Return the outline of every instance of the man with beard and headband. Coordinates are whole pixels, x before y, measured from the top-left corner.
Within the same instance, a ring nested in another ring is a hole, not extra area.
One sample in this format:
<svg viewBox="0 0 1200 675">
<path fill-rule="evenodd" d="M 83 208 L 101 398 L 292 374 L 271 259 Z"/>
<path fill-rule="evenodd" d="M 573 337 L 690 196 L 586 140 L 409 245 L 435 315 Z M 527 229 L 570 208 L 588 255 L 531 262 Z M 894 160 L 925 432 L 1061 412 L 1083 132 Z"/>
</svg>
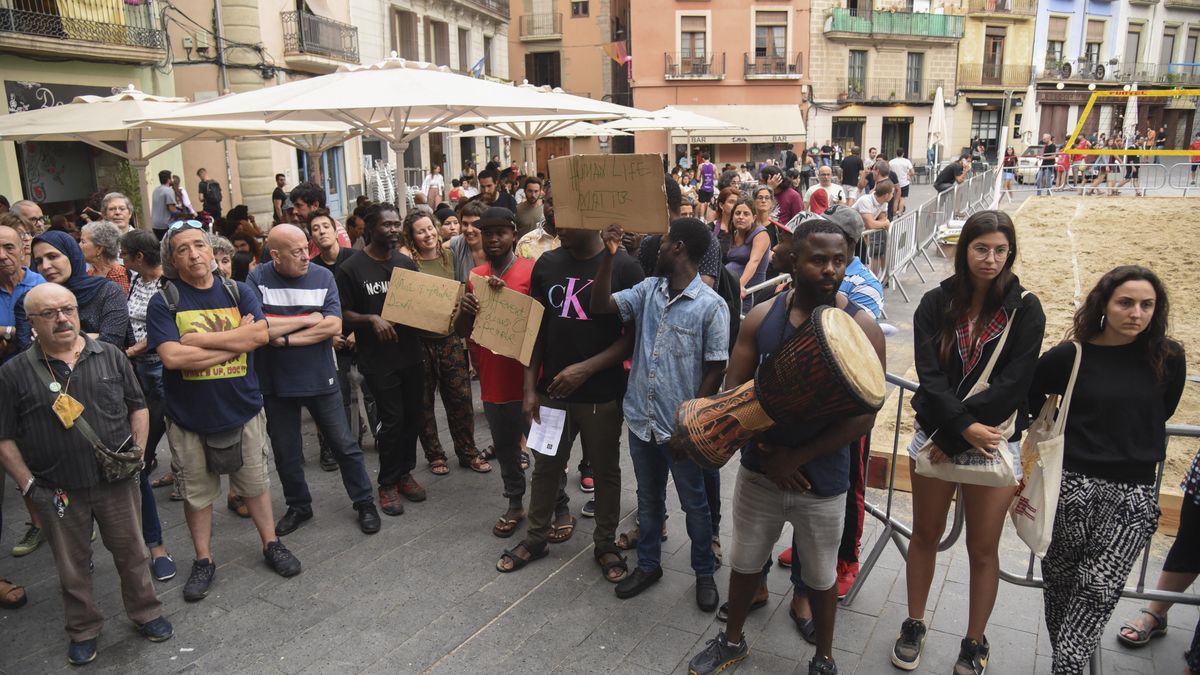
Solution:
<svg viewBox="0 0 1200 675">
<path fill-rule="evenodd" d="M 814 618 L 810 627 L 792 610 L 792 615 L 803 635 L 816 643 L 816 652 L 809 664 L 809 675 L 837 674 L 832 647 L 837 597 L 837 555 L 842 536 L 846 494 L 850 486 L 850 445 L 872 429 L 874 413 L 833 420 L 822 427 L 777 425 L 743 448 L 733 505 L 734 530 L 730 555 L 731 573 L 726 630 L 718 633 L 688 665 L 695 675 L 712 675 L 745 658 L 750 653 L 742 627 L 762 586 L 764 566 L 769 566 L 771 553 L 786 521 L 792 523 L 796 545 L 793 575 L 803 581 Z M 737 387 L 753 378 L 756 368 L 823 305 L 844 308 L 872 342 L 881 363 L 885 363 L 884 338 L 872 315 L 837 294 L 852 253 L 841 228 L 822 217 L 804 220 L 780 253 L 781 268 L 791 267 L 794 289 L 754 308 L 742 324 L 726 376 L 726 387 Z"/>
<path fill-rule="evenodd" d="M 714 612 L 720 602 L 714 575 L 716 569 L 711 513 L 701 467 L 689 459 L 676 459 L 668 446 L 673 431 L 676 410 L 685 400 L 711 395 L 718 391 L 728 355 L 729 311 L 725 301 L 702 280 L 697 267 L 711 244 L 711 230 L 701 221 L 690 217 L 673 220 L 659 247 L 654 275 L 628 289 L 612 294 L 612 271 L 624 231 L 620 225 L 612 224 L 602 233 L 606 252 L 594 278 L 590 306 L 592 314 L 619 314 L 621 321 L 634 323 L 634 347 L 630 377 L 622 408 L 629 428 L 630 453 L 637 482 L 638 517 L 642 534 L 637 541 L 638 567 L 615 587 L 617 597 L 624 599 L 635 597 L 662 578 L 660 533 L 666 517 L 666 483 L 672 477 L 685 515 L 690 545 L 690 562 L 696 577 L 696 601 L 701 611 Z"/>
</svg>

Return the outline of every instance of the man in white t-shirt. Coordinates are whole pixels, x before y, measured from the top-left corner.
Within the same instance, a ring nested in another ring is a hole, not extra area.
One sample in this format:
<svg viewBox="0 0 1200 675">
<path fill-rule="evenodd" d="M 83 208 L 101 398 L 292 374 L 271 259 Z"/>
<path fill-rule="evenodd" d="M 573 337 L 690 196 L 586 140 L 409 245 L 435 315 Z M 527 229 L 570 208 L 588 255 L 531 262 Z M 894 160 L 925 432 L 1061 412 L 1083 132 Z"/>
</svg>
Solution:
<svg viewBox="0 0 1200 675">
<path fill-rule="evenodd" d="M 915 174 L 914 168 L 912 162 L 907 158 L 907 154 L 905 148 L 901 148 L 896 151 L 896 156 L 889 161 L 891 171 L 895 173 L 898 178 L 898 182 L 897 186 L 900 191 L 900 196 L 895 209 L 895 213 L 898 217 L 904 210 L 904 202 L 908 196 L 912 178 Z"/>
<path fill-rule="evenodd" d="M 872 271 L 878 278 L 882 278 L 885 261 L 887 237 L 887 232 L 891 224 L 887 216 L 887 208 L 895 188 L 889 179 L 877 181 L 873 191 L 859 197 L 854 205 L 855 210 L 862 215 L 865 229 L 864 237 L 860 245 L 859 257 L 868 262 Z"/>
<path fill-rule="evenodd" d="M 811 196 L 814 191 L 818 189 L 823 189 L 827 193 L 829 205 L 844 203 L 848 204 L 849 202 L 847 194 L 844 188 L 840 185 L 833 182 L 833 171 L 831 167 L 827 166 L 822 166 L 817 171 L 818 183 L 810 187 L 804 196 L 805 202 L 807 204 L 811 203 Z"/>
</svg>

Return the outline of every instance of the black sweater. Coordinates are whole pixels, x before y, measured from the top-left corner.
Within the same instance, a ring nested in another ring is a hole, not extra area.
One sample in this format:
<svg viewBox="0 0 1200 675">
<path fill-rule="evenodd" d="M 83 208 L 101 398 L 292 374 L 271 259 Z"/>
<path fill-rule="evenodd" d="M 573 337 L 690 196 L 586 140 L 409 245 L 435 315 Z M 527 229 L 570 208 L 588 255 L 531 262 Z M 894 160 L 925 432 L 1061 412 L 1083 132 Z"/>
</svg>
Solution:
<svg viewBox="0 0 1200 675">
<path fill-rule="evenodd" d="M 1002 305 L 1007 313 L 1017 310 L 1007 341 L 992 373 L 988 390 L 965 401 L 960 400 L 975 384 L 999 342 L 999 334 L 985 345 L 976 365 L 963 377 L 963 363 L 957 349 L 953 349 L 949 368 L 943 368 L 938 358 L 940 331 L 943 318 L 949 310 L 951 277 L 924 295 L 914 316 L 915 363 L 920 385 L 912 400 L 917 422 L 943 452 L 953 457 L 972 448 L 961 433 L 975 422 L 997 427 L 1017 410 L 1016 426 L 1012 441 L 1017 441 L 1028 424 L 1026 409 L 1028 391 L 1044 336 L 1045 318 L 1039 299 L 1032 293 L 1022 297 L 1024 290 L 1015 277 Z"/>
<path fill-rule="evenodd" d="M 1101 346 L 1085 343 L 1065 430 L 1064 469 L 1088 476 L 1118 482 L 1152 485 L 1156 477 L 1156 466 L 1165 456 L 1165 423 L 1173 414 L 1180 399 L 1185 381 L 1186 364 L 1182 346 L 1166 361 L 1163 381 L 1159 384 L 1145 355 L 1144 343 L 1138 341 L 1126 346 Z M 1049 350 L 1039 360 L 1029 395 L 1029 410 L 1037 415 L 1048 395 L 1064 393 L 1074 361 L 1075 349 L 1068 341 Z"/>
</svg>

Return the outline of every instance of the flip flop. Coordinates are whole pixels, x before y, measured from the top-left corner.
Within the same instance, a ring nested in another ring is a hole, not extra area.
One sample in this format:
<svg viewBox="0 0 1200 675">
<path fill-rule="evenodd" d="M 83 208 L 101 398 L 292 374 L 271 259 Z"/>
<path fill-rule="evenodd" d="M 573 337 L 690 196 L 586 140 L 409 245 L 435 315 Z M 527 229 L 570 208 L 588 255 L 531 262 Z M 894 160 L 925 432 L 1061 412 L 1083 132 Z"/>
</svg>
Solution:
<svg viewBox="0 0 1200 675">
<path fill-rule="evenodd" d="M 574 516 L 569 516 L 570 520 L 568 524 L 555 524 L 551 526 L 551 530 L 546 539 L 552 543 L 563 543 L 571 539 L 575 529 L 577 521 Z"/>
<path fill-rule="evenodd" d="M 796 626 L 803 639 L 807 642 L 814 645 L 816 644 L 815 629 L 815 622 L 811 619 L 801 619 L 795 612 L 794 608 L 789 607 L 789 615 Z"/>
<path fill-rule="evenodd" d="M 538 560 L 547 556 L 549 552 L 549 546 L 543 545 L 539 550 L 530 550 L 523 542 L 510 549 L 505 550 L 496 564 L 496 569 L 502 573 L 509 573 L 514 572 L 523 568 L 531 562 Z M 529 554 L 529 559 L 520 558 L 514 551 L 518 548 L 524 548 Z M 512 561 L 512 567 L 509 569 L 504 569 L 500 564 L 506 556 Z"/>
<path fill-rule="evenodd" d="M 506 538 L 511 537 L 520 523 L 526 519 L 524 515 L 516 519 L 507 518 L 506 515 L 502 515 L 497 521 L 493 528 L 493 534 L 500 538 Z"/>
</svg>

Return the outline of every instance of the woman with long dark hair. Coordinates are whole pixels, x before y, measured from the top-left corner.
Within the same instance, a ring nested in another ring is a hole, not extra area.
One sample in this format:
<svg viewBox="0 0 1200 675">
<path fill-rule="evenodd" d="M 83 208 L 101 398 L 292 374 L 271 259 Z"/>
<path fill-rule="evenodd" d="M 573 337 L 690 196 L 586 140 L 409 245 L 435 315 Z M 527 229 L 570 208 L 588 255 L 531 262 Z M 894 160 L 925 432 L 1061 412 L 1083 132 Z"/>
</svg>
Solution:
<svg viewBox="0 0 1200 675">
<path fill-rule="evenodd" d="M 959 238 L 953 275 L 924 295 L 914 316 L 915 363 L 920 385 L 911 402 L 916 414 L 916 429 L 910 448 L 913 509 L 913 529 L 906 569 L 908 618 L 904 621 L 892 655 L 892 664 L 906 671 L 918 668 L 926 633 L 925 612 L 939 545 L 951 501 L 961 484 L 970 572 L 969 607 L 966 631 L 955 668 L 956 675 L 978 675 L 985 671 L 990 649 L 984 631 L 995 602 L 999 577 L 999 540 L 1014 492 L 1013 488 L 954 483 L 916 473 L 916 452 L 927 444 L 931 462 L 983 466 L 996 461 L 1001 442 L 1013 453 L 1013 473 L 1020 475 L 1018 439 L 1028 424 L 1026 410 L 1028 391 L 1043 339 L 1045 318 L 1038 298 L 1023 289 L 1012 269 L 1018 249 L 1014 226 L 1008 215 L 999 211 L 980 211 L 966 220 Z M 963 399 L 976 384 L 1002 341 L 986 391 Z M 1009 439 L 999 428 L 1016 413 L 1016 422 Z"/>
<path fill-rule="evenodd" d="M 1065 426 L 1063 472 L 1051 543 L 1042 562 L 1045 617 L 1053 652 L 1053 673 L 1083 673 L 1114 609 L 1137 556 L 1156 531 L 1160 512 L 1155 488 L 1157 464 L 1165 459 L 1165 424 L 1175 411 L 1184 387 L 1186 367 L 1182 345 L 1168 338 L 1169 303 L 1166 289 L 1154 272 L 1140 266 L 1119 266 L 1103 276 L 1076 312 L 1067 337 L 1081 346 L 1082 353 Z M 1064 393 L 1075 362 L 1076 346 L 1066 341 L 1040 357 L 1029 394 L 1029 410 L 1039 410 L 1049 395 Z"/>
<path fill-rule="evenodd" d="M 736 188 L 726 187 L 719 192 L 716 202 L 716 218 L 708 224 L 716 237 L 724 243 L 723 248 L 727 249 L 730 235 L 733 231 L 732 214 L 734 206 L 740 198 L 740 193 Z"/>
<path fill-rule="evenodd" d="M 764 282 L 770 257 L 771 240 L 766 228 L 759 225 L 755 219 L 753 203 L 749 199 L 739 198 L 733 208 L 733 226 L 729 240 L 729 248 L 724 257 L 726 269 L 739 279 L 743 301 L 743 312 L 748 312 L 753 305 L 753 298 L 747 296 L 747 288 Z"/>
</svg>

